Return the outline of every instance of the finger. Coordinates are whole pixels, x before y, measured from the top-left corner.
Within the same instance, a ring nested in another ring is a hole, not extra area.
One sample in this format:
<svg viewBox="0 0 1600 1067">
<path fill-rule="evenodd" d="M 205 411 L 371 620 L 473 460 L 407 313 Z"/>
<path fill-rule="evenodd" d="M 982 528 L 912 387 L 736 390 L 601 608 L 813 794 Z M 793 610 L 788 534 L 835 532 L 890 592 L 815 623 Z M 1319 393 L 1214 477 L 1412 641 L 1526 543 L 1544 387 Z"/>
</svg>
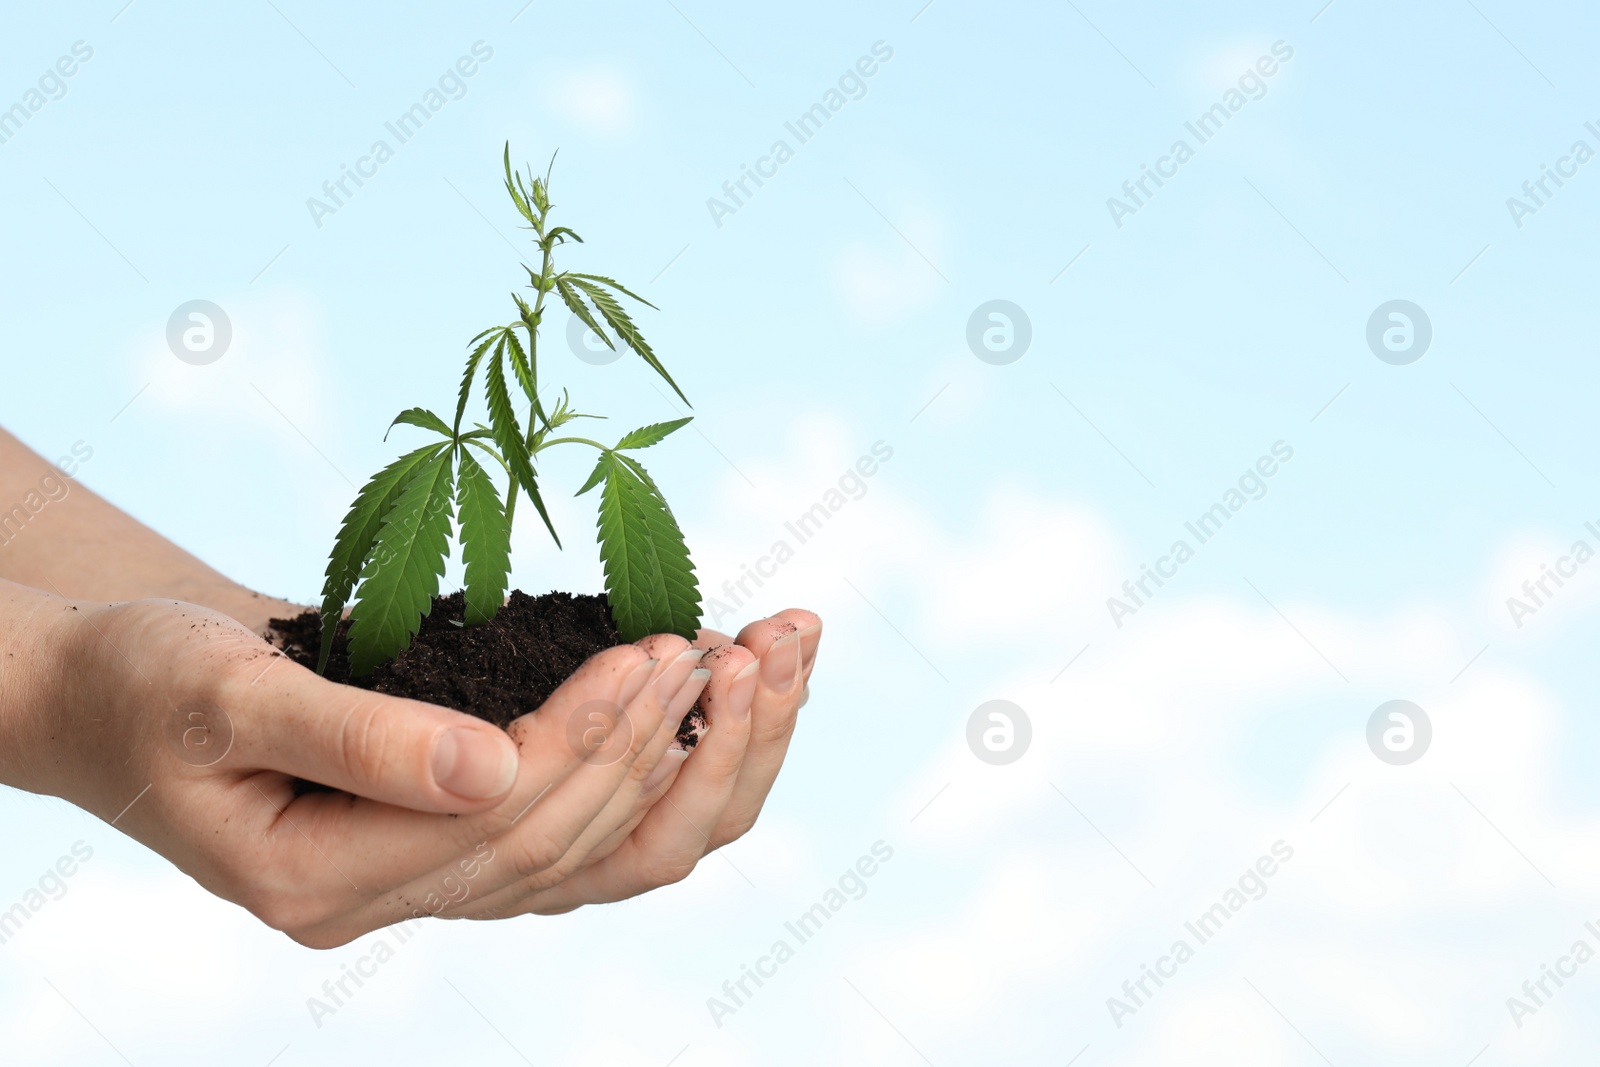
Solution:
<svg viewBox="0 0 1600 1067">
<path fill-rule="evenodd" d="M 662 718 L 662 724 L 624 783 L 556 863 L 494 891 L 451 909 L 455 912 L 507 909 L 533 894 L 566 879 L 614 850 L 666 789 L 660 783 L 681 767 L 683 750 L 670 748 L 676 734 L 676 726 L 709 683 L 712 671 L 698 667 L 701 652 L 689 649 L 678 658 L 674 669 L 663 674 L 658 687 L 662 696 L 674 692 Z"/>
<path fill-rule="evenodd" d="M 714 674 L 701 700 L 709 719 L 709 728 L 683 766 L 670 790 L 617 850 L 604 860 L 498 914 L 560 911 L 582 904 L 620 900 L 686 877 L 706 851 L 710 837 L 733 791 L 749 736 L 751 703 L 755 691 L 758 662 L 751 652 L 737 645 L 723 645 L 710 651 L 702 661 Z"/>
<path fill-rule="evenodd" d="M 758 682 L 752 704 L 750 740 L 731 799 L 717 827 L 712 831 L 711 848 L 717 848 L 745 834 L 754 825 L 786 757 L 809 676 L 814 665 L 822 633 L 822 621 L 810 611 L 788 609 L 771 618 L 747 625 L 740 633 L 737 642 L 759 657 Z"/>
<path fill-rule="evenodd" d="M 663 757 L 668 755 L 680 722 L 699 697 L 712 673 L 698 666 L 705 652 L 691 648 L 683 638 L 664 635 L 642 640 L 638 643 L 666 663 L 655 683 L 655 698 L 663 704 L 659 726 L 634 761 L 626 778 L 616 789 L 604 807 L 583 830 L 558 863 L 518 883 L 507 886 L 503 891 L 524 895 L 566 877 L 590 862 L 589 856 L 625 826 L 637 825 L 637 816 L 649 808 L 647 790 L 659 797 L 658 774 L 675 768 L 680 761 L 669 759 L 667 768 L 660 767 Z"/>
<path fill-rule="evenodd" d="M 535 797 L 509 829 L 488 839 L 497 859 L 486 865 L 470 886 L 470 899 L 479 900 L 555 867 L 566 856 L 628 778 L 640 754 L 658 732 L 665 712 L 659 692 L 662 673 L 672 674 L 680 686 L 692 663 L 679 673 L 636 646 L 620 646 L 600 655 L 633 665 L 626 681 L 605 699 L 583 700 L 571 716 L 560 743 L 579 757 L 578 766 L 559 784 Z M 369 909 L 364 920 L 373 921 L 373 915 L 397 918 L 421 909 L 434 915 L 445 901 L 433 890 L 444 872 L 434 869 L 393 890 Z M 547 730 L 540 710 L 526 729 Z"/>
<path fill-rule="evenodd" d="M 519 774 L 511 792 L 492 810 L 459 817 L 428 814 L 345 794 L 319 792 L 296 796 L 289 777 L 273 773 L 244 776 L 226 773 L 226 799 L 235 807 L 246 807 L 264 844 L 251 865 L 267 867 L 284 882 L 277 897 L 301 926 L 321 927 L 321 935 L 338 938 L 352 928 L 371 929 L 408 914 L 429 888 L 408 896 L 399 890 L 470 853 L 477 844 L 507 832 L 544 797 L 584 765 L 581 752 L 569 739 L 582 734 L 585 710 L 635 696 L 649 677 L 640 673 L 649 656 L 634 646 L 621 646 L 593 656 L 536 711 L 511 724 L 520 746 Z M 258 880 L 259 871 L 221 872 L 247 883 Z M 224 769 L 238 757 L 232 754 L 214 769 Z M 566 831 L 575 836 L 581 824 Z"/>
<path fill-rule="evenodd" d="M 714 648 L 735 643 L 732 636 L 714 630 L 699 629 L 695 639 L 692 643 L 693 647 L 709 651 Z"/>
<path fill-rule="evenodd" d="M 275 658 L 265 671 L 248 680 L 241 671 L 222 698 L 222 707 L 228 709 L 233 745 L 225 758 L 229 767 L 273 770 L 358 796 L 418 811 L 463 814 L 486 811 L 508 795 L 520 769 L 517 747 L 502 729 L 467 715 L 430 704 L 335 684 L 292 662 Z"/>
</svg>

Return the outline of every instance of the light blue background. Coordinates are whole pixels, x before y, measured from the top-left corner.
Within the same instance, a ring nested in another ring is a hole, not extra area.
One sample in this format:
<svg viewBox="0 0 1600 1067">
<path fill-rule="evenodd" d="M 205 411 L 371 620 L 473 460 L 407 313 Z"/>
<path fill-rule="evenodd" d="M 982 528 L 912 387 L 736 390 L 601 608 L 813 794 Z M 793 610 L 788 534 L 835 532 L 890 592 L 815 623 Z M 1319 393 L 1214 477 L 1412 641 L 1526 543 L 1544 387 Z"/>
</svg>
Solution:
<svg viewBox="0 0 1600 1067">
<path fill-rule="evenodd" d="M 432 1056 L 538 1063 L 1145 1063 L 1578 1062 L 1600 1035 L 1592 965 L 1518 1029 L 1504 1003 L 1596 919 L 1595 575 L 1585 570 L 1519 630 L 1504 603 L 1599 518 L 1593 459 L 1595 162 L 1518 228 L 1505 204 L 1596 120 L 1592 13 L 1575 4 L 1045 4 L 809 4 L 781 10 L 689 0 L 630 4 L 236 5 L 113 3 L 9 9 L 0 41 L 0 107 L 9 106 L 80 39 L 95 55 L 0 151 L 0 306 L 8 331 L 0 421 L 44 453 L 91 444 L 83 481 L 243 582 L 309 600 L 352 487 L 397 451 L 382 430 L 401 407 L 450 404 L 465 340 L 505 316 L 521 271 L 497 170 L 500 145 L 541 166 L 554 150 L 557 212 L 589 240 L 564 262 L 617 277 L 659 304 L 645 330 L 696 406 L 696 426 L 650 456 L 714 594 L 879 439 L 895 456 L 740 616 L 802 604 L 826 617 L 828 638 L 789 763 L 760 826 L 683 883 L 627 905 L 493 926 L 431 925 L 320 1030 L 304 1002 L 372 941 L 322 955 L 291 945 L 100 823 L 56 802 L 7 794 L 0 909 L 80 837 L 96 857 L 0 956 L 0 1040 L 27 1062 L 262 1063 L 408 1062 Z M 1105 1004 L 1279 838 L 1296 857 L 1147 1007 L 1116 1028 Z M 714 1026 L 705 1003 L 880 838 L 895 858 L 744 1010 Z M 1120 630 L 1104 603 L 1280 439 L 1295 458 Z M 315 226 L 305 204 L 480 39 L 494 57 L 338 214 Z M 1105 205 L 1278 40 L 1294 55 L 1145 207 L 1117 228 Z M 716 226 L 705 204 L 881 40 L 894 58 L 737 213 Z M 543 366 L 621 430 L 677 411 L 636 360 L 593 368 L 569 356 L 556 314 Z M 599 587 L 588 500 L 556 507 L 569 549 L 558 555 L 528 522 L 518 530 L 515 581 L 528 590 Z M 1429 710 L 1435 747 L 1409 768 L 1383 765 L 1364 747 L 1366 716 L 1393 697 Z M 978 763 L 963 741 L 971 709 L 1002 696 L 1031 715 L 1033 748 L 1006 768 Z M 235 344 L 214 366 L 180 364 L 162 339 L 173 308 L 203 297 L 229 312 Z M 1394 297 L 1425 308 L 1435 339 L 1419 363 L 1390 367 L 1365 346 L 1367 316 Z M 1034 340 L 1019 362 L 991 367 L 965 346 L 968 315 L 994 297 L 1026 309 Z M 549 475 L 576 488 L 585 471 L 576 456 Z"/>
</svg>

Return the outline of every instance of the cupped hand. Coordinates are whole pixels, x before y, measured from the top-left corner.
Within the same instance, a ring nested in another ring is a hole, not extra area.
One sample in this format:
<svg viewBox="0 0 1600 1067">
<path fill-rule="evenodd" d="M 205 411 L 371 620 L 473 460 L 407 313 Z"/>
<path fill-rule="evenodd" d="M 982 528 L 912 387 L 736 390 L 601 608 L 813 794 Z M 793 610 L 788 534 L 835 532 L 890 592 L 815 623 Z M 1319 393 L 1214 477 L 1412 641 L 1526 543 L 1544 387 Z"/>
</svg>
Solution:
<svg viewBox="0 0 1600 1067">
<path fill-rule="evenodd" d="M 709 723 L 694 749 L 668 748 L 658 761 L 640 760 L 628 783 L 560 860 L 494 892 L 454 903 L 447 913 L 484 920 L 524 913 L 555 914 L 587 904 L 621 900 L 685 878 L 706 854 L 745 834 L 755 823 L 785 757 L 814 665 L 823 627 L 813 613 L 792 609 L 745 627 L 735 639 L 713 631 L 701 631 L 693 647 L 673 637 L 647 637 L 638 645 L 661 662 L 696 662 L 710 674 L 701 702 Z M 672 715 L 664 729 L 675 730 L 680 715 Z"/>
<path fill-rule="evenodd" d="M 693 648 L 680 638 L 658 637 L 608 650 L 587 661 L 539 710 L 514 722 L 509 734 L 458 712 L 328 682 L 294 663 L 234 619 L 184 602 L 75 603 L 41 595 L 46 641 L 34 672 L 38 712 L 7 726 L 6 780 L 22 788 L 63 796 L 160 852 L 205 887 L 308 946 L 333 947 L 394 922 L 430 915 L 549 913 L 635 894 L 685 876 L 704 852 L 744 832 L 753 821 L 780 764 L 819 634 L 812 617 L 770 620 L 747 629 L 737 646 L 709 633 Z M 702 692 L 711 725 L 692 758 L 671 755 L 677 724 Z M 298 794 L 296 780 L 318 781 L 339 791 Z"/>
<path fill-rule="evenodd" d="M 437 914 L 496 866 L 487 843 L 516 827 L 534 832 L 552 859 L 575 843 L 609 798 L 591 774 L 581 776 L 583 790 L 556 790 L 579 772 L 593 772 L 579 737 L 594 710 L 630 706 L 655 667 L 638 647 L 617 648 L 592 659 L 536 716 L 524 718 L 518 742 L 487 723 L 447 709 L 331 683 L 296 665 L 237 621 L 204 608 L 164 599 L 109 605 L 68 601 L 5 583 L 7 597 L 38 634 L 27 675 L 7 675 L 4 769 L 8 784 L 69 799 L 161 853 L 211 892 L 237 903 L 305 945 L 330 948 L 402 919 Z M 296 793 L 299 779 L 321 782 L 341 792 Z"/>
</svg>

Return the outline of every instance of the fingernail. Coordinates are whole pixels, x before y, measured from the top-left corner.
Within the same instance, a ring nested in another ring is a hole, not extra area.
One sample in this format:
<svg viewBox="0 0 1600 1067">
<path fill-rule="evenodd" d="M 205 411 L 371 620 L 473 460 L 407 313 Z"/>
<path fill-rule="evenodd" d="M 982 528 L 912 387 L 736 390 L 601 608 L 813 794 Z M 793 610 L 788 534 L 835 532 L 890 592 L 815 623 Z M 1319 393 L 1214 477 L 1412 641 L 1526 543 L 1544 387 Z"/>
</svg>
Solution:
<svg viewBox="0 0 1600 1067">
<path fill-rule="evenodd" d="M 657 700 L 664 708 L 669 706 L 676 695 L 683 687 L 705 653 L 702 649 L 690 649 L 678 655 L 662 674 L 657 683 Z"/>
<path fill-rule="evenodd" d="M 618 703 L 625 708 L 641 693 L 659 665 L 659 659 L 652 658 L 638 665 L 623 682 L 618 694 Z"/>
<path fill-rule="evenodd" d="M 509 790 L 515 781 L 519 762 L 516 747 L 510 738 L 467 727 L 455 727 L 442 732 L 435 741 L 432 756 L 432 770 L 435 781 L 442 788 L 460 797 L 477 800 L 500 796 Z"/>
<path fill-rule="evenodd" d="M 682 766 L 689 754 L 688 750 L 673 748 L 665 752 L 656 766 L 641 787 L 641 795 L 651 795 L 673 774 Z"/>
<path fill-rule="evenodd" d="M 758 660 L 748 665 L 736 675 L 728 690 L 728 710 L 735 720 L 743 722 L 749 717 L 757 683 L 757 673 L 762 663 Z"/>
<path fill-rule="evenodd" d="M 810 695 L 809 684 L 807 684 L 803 687 L 801 698 L 796 708 L 804 708 L 809 701 Z"/>
<path fill-rule="evenodd" d="M 786 635 L 773 643 L 761 658 L 761 680 L 771 690 L 780 694 L 787 694 L 793 687 L 801 671 L 801 652 L 800 633 L 796 631 Z"/>
<path fill-rule="evenodd" d="M 798 631 L 801 650 L 800 655 L 800 669 L 802 673 L 810 670 L 815 660 L 820 641 L 822 626 L 820 622 Z"/>
<path fill-rule="evenodd" d="M 698 668 L 693 670 L 666 708 L 665 720 L 674 723 L 680 722 L 699 698 L 710 678 L 712 673 L 709 669 Z"/>
</svg>

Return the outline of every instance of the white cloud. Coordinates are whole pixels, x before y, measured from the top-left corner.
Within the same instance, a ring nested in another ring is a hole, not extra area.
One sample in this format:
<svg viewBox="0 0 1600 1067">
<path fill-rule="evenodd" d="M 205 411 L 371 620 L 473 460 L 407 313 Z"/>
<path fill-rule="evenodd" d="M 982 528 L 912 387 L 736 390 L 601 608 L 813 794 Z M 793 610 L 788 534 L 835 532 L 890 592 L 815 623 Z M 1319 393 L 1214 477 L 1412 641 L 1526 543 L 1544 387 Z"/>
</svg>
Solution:
<svg viewBox="0 0 1600 1067">
<path fill-rule="evenodd" d="M 572 70 L 557 76 L 545 93 L 549 107 L 568 121 L 594 135 L 609 138 L 623 137 L 633 131 L 637 116 L 636 92 L 631 79 L 617 68 L 607 65 L 595 65 Z"/>
<path fill-rule="evenodd" d="M 213 428 L 264 427 L 303 448 L 297 429 L 315 441 L 325 438 L 327 427 L 327 390 L 325 330 L 320 312 L 312 298 L 298 292 L 282 290 L 264 293 L 244 292 L 219 295 L 211 299 L 225 314 L 232 334 L 228 348 L 215 362 L 199 366 L 181 361 L 170 348 L 163 324 L 137 341 L 134 388 L 146 382 L 149 386 L 128 411 L 130 418 L 142 418 L 146 409 Z"/>
<path fill-rule="evenodd" d="M 894 213 L 893 231 L 887 227 L 871 240 L 850 241 L 835 257 L 833 274 L 836 289 L 847 311 L 856 319 L 873 327 L 893 324 L 930 305 L 949 283 L 940 274 L 945 257 L 945 226 L 942 219 L 923 206 L 909 209 L 901 208 Z M 878 225 L 880 220 L 873 217 L 869 224 Z"/>
</svg>

